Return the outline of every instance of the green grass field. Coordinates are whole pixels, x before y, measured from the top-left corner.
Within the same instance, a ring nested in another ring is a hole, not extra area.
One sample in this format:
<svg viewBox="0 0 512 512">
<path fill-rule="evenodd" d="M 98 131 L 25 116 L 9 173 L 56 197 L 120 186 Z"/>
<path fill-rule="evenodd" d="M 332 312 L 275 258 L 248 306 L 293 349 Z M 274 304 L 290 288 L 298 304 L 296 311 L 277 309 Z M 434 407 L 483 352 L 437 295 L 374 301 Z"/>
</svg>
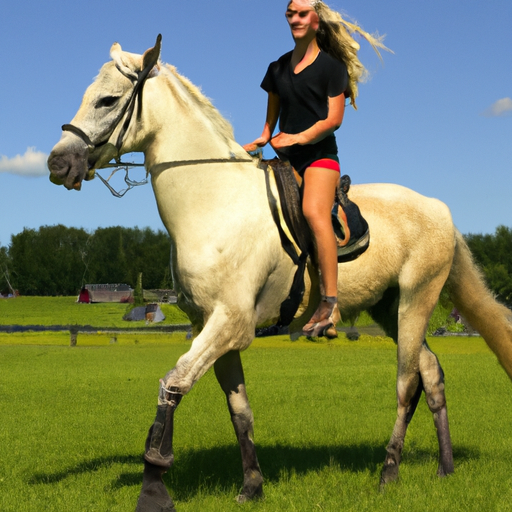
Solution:
<svg viewBox="0 0 512 512">
<path fill-rule="evenodd" d="M 14 299 L 0 299 L 0 325 L 90 325 L 96 327 L 146 327 L 145 321 L 131 322 L 123 320 L 123 316 L 129 308 L 128 304 L 112 303 L 81 304 L 76 302 L 76 297 L 33 297 L 27 296 Z M 189 322 L 188 317 L 175 305 L 162 304 L 161 308 L 166 318 L 163 322 L 154 325 L 184 324 Z"/>
<path fill-rule="evenodd" d="M 175 464 L 165 478 L 179 512 L 374 511 L 512 511 L 512 430 L 511 383 L 480 338 L 441 338 L 428 340 L 445 369 L 456 473 L 445 479 L 436 478 L 437 443 L 431 415 L 422 400 L 407 435 L 400 481 L 380 493 L 378 486 L 380 468 L 395 419 L 396 346 L 388 339 L 362 336 L 359 342 L 348 342 L 344 336 L 332 342 L 289 341 L 285 336 L 256 341 L 242 356 L 249 394 L 255 417 L 255 439 L 265 480 L 265 500 L 240 506 L 234 500 L 242 481 L 240 457 L 224 399 L 212 372 L 208 372 L 183 400 L 175 415 Z M 30 333 L 0 335 L 0 512 L 72 511 L 133 512 L 141 483 L 143 446 L 147 431 L 154 418 L 158 381 L 189 346 L 184 334 L 119 334 L 115 344 L 107 334 L 80 335 L 78 347 L 70 348 L 68 333 Z"/>
<path fill-rule="evenodd" d="M 162 323 L 146 325 L 145 321 L 132 322 L 124 321 L 123 317 L 130 307 L 128 304 L 112 303 L 81 304 L 76 302 L 76 297 L 35 297 L 27 296 L 14 299 L 0 299 L 0 325 L 16 325 L 25 326 L 36 325 L 40 326 L 63 325 L 76 325 L 109 328 L 142 328 L 181 324 L 189 324 L 190 322 L 187 316 L 177 305 L 161 304 L 160 306 L 166 318 Z M 361 327 L 375 324 L 367 313 L 363 312 L 358 319 L 356 325 Z M 343 326 L 351 326 L 350 322 L 344 322 Z"/>
</svg>

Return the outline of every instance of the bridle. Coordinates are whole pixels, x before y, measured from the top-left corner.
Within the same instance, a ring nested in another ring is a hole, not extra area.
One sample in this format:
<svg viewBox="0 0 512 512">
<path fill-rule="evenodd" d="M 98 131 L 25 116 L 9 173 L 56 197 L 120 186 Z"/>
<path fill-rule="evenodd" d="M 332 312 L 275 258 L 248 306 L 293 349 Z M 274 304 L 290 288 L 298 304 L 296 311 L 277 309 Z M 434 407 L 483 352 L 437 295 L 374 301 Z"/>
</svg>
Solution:
<svg viewBox="0 0 512 512">
<path fill-rule="evenodd" d="M 125 104 L 118 114 L 110 130 L 103 140 L 95 142 L 79 127 L 69 123 L 62 126 L 62 130 L 70 132 L 80 138 L 87 145 L 89 153 L 105 145 L 110 139 L 121 120 L 125 117 L 123 125 L 117 138 L 115 146 L 119 154 L 115 159 L 115 164 L 106 163 L 99 169 L 111 168 L 115 168 L 106 180 L 99 173 L 95 173 L 115 197 L 121 198 L 130 189 L 147 183 L 147 178 L 138 182 L 130 179 L 128 175 L 130 167 L 144 167 L 145 164 L 120 162 L 119 152 L 121 148 L 135 109 L 135 100 L 138 99 L 137 121 L 140 119 L 142 108 L 142 97 L 143 87 L 149 74 L 156 64 L 160 53 L 161 43 L 161 34 L 158 34 L 155 46 L 151 52 L 151 57 L 145 67 L 138 75 L 131 93 Z M 127 185 L 126 189 L 117 192 L 109 183 L 110 178 L 118 171 L 124 168 L 126 174 L 124 180 Z M 131 78 L 124 73 L 120 70 L 123 75 Z"/>
<path fill-rule="evenodd" d="M 151 51 L 149 61 L 137 76 L 132 92 L 123 107 L 119 112 L 108 133 L 103 139 L 97 142 L 92 140 L 81 128 L 70 123 L 62 125 L 62 130 L 70 132 L 80 138 L 87 146 L 90 152 L 107 144 L 119 124 L 124 116 L 125 120 L 117 138 L 115 146 L 118 152 L 118 156 L 114 157 L 115 163 L 106 163 L 97 169 L 115 168 L 106 180 L 100 174 L 95 173 L 115 197 L 122 197 L 130 189 L 147 183 L 147 178 L 139 182 L 130 179 L 128 175 L 130 167 L 144 167 L 145 163 L 127 163 L 120 160 L 119 153 L 133 116 L 135 108 L 135 100 L 138 99 L 137 120 L 140 120 L 142 109 L 142 101 L 143 87 L 150 73 L 158 61 L 161 47 L 161 34 L 158 34 L 155 46 Z M 230 157 L 193 160 L 185 160 L 166 162 L 165 166 L 170 167 L 214 163 L 226 163 L 251 162 L 255 159 L 249 155 L 245 158 L 238 157 L 231 152 Z M 125 170 L 125 181 L 127 188 L 120 191 L 115 191 L 109 183 L 110 178 L 121 169 Z M 133 79 L 117 67 L 122 74 L 133 80 Z"/>
<path fill-rule="evenodd" d="M 140 119 L 142 108 L 142 94 L 144 84 L 149 74 L 158 61 L 161 45 L 161 34 L 159 34 L 152 52 L 152 57 L 138 75 L 131 94 L 125 104 L 116 117 L 112 127 L 105 139 L 96 143 L 80 128 L 71 124 L 64 124 L 61 130 L 71 132 L 80 138 L 87 144 L 89 151 L 93 151 L 107 143 L 120 122 L 127 113 L 126 117 L 117 139 L 115 146 L 119 152 L 132 118 L 135 106 L 135 101 L 138 97 L 137 121 Z M 116 159 L 117 164 L 121 164 L 120 159 Z"/>
</svg>

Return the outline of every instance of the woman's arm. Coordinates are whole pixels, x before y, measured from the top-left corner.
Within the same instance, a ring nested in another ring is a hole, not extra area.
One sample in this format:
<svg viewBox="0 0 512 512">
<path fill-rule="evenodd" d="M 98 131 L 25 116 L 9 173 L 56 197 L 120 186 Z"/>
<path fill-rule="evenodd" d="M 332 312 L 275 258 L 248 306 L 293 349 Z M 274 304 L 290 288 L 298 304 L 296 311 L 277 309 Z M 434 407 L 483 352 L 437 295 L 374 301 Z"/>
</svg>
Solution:
<svg viewBox="0 0 512 512">
<path fill-rule="evenodd" d="M 254 151 L 259 148 L 263 147 L 270 141 L 279 117 L 280 107 L 280 97 L 275 93 L 269 91 L 268 95 L 266 121 L 265 125 L 261 136 L 251 143 L 244 145 L 243 148 L 247 151 Z"/>
<path fill-rule="evenodd" d="M 345 106 L 345 96 L 343 92 L 341 95 L 328 98 L 328 115 L 326 119 L 319 121 L 306 130 L 297 134 L 288 134 L 280 132 L 270 140 L 273 148 L 278 149 L 290 146 L 294 144 L 304 145 L 318 142 L 334 132 L 342 124 Z"/>
</svg>

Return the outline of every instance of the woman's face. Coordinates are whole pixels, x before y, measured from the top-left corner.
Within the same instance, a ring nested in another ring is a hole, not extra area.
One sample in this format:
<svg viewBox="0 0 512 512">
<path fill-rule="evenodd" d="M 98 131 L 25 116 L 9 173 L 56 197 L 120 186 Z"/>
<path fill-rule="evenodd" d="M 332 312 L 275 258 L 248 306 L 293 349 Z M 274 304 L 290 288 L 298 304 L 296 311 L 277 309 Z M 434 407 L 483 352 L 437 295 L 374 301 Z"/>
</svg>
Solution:
<svg viewBox="0 0 512 512">
<path fill-rule="evenodd" d="M 315 36 L 319 26 L 319 18 L 309 0 L 293 0 L 288 6 L 285 14 L 291 30 L 294 40 L 306 37 L 310 38 Z"/>
</svg>

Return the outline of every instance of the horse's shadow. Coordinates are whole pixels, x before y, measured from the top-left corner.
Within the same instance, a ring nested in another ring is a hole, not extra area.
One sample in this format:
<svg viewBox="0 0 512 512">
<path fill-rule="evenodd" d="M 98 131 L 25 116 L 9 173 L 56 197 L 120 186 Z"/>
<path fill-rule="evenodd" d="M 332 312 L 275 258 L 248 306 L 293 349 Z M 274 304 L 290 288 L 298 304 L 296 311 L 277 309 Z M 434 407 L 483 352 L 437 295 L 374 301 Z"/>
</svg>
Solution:
<svg viewBox="0 0 512 512">
<path fill-rule="evenodd" d="M 284 445 L 258 446 L 258 456 L 265 481 L 276 483 L 286 478 L 290 474 L 301 475 L 331 466 L 356 473 L 367 471 L 377 479 L 385 456 L 385 447 L 370 444 L 307 447 Z M 237 445 L 200 449 L 181 449 L 177 451 L 175 464 L 164 477 L 165 482 L 171 490 L 173 497 L 182 500 L 192 499 L 200 488 L 202 492 L 209 488 L 231 492 L 234 485 L 242 484 L 242 473 L 239 449 Z M 88 473 L 116 464 L 133 465 L 138 468 L 133 471 L 121 473 L 116 479 L 111 482 L 109 488 L 114 490 L 129 486 L 142 486 L 142 455 L 119 455 L 88 460 L 55 473 L 35 473 L 27 482 L 32 485 L 51 484 L 62 481 L 70 476 Z M 417 449 L 405 455 L 406 464 L 425 464 L 437 455 L 431 451 L 424 449 Z M 466 460 L 478 458 L 480 454 L 471 447 L 459 447 L 454 450 L 454 457 L 459 463 Z"/>
</svg>

